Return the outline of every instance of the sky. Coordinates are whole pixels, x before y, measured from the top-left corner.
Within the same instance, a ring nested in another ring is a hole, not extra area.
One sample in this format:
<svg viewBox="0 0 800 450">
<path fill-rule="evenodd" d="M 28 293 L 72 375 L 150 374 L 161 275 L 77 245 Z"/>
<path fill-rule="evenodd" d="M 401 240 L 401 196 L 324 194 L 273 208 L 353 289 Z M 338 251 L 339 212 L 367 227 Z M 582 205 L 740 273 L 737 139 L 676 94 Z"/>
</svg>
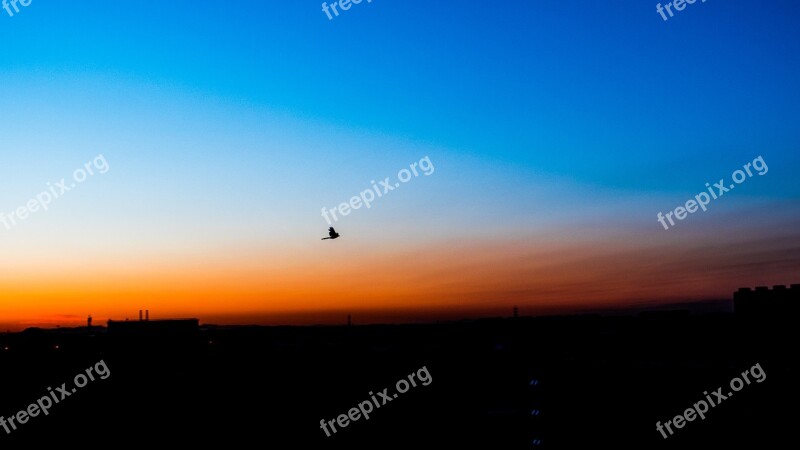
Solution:
<svg viewBox="0 0 800 450">
<path fill-rule="evenodd" d="M 163 2 L 34 1 L 11 14 L 0 11 L 0 220 L 0 329 L 80 324 L 91 314 L 96 322 L 136 317 L 139 309 L 150 309 L 151 318 L 197 317 L 204 323 L 312 324 L 344 322 L 350 313 L 354 323 L 427 321 L 510 314 L 514 304 L 527 316 L 729 299 L 737 287 L 800 283 L 799 122 L 800 118 L 800 3 L 788 0 L 757 3 L 735 0 L 696 2 L 664 22 L 653 2 L 518 1 L 484 2 L 363 1 L 329 20 L 318 1 Z M 657 220 L 724 178 L 760 157 L 763 169 L 667 230 Z M 399 186 L 333 222 L 341 238 L 322 241 L 329 225 L 323 214 L 387 179 Z M 399 184 L 397 174 L 413 165 L 418 174 Z"/>
</svg>

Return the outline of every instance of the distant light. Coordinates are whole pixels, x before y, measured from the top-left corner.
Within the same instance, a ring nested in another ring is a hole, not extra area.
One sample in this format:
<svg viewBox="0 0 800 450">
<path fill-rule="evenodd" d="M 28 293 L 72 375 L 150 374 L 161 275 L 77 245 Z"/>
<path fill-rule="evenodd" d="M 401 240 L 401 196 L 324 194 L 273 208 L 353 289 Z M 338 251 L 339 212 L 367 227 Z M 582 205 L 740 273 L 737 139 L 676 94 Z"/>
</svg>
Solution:
<svg viewBox="0 0 800 450">
<path fill-rule="evenodd" d="M 533 415 L 538 416 L 540 413 L 540 411 L 535 409 L 536 410 L 532 410 L 531 415 Z"/>
<path fill-rule="evenodd" d="M 9 347 L 8 346 L 4 346 L 4 350 L 7 351 L 9 350 Z"/>
<path fill-rule="evenodd" d="M 530 381 L 530 385 L 534 386 L 537 385 L 538 385 L 539 381 L 537 379 L 533 379 Z"/>
<path fill-rule="evenodd" d="M 212 340 L 210 340 L 209 339 L 208 344 L 213 345 L 214 343 L 214 341 Z"/>
<path fill-rule="evenodd" d="M 535 439 L 532 441 L 532 445 L 537 446 L 541 445 L 542 441 L 539 439 Z"/>
<path fill-rule="evenodd" d="M 55 345 L 54 347 L 57 351 L 59 349 L 59 345 Z"/>
</svg>

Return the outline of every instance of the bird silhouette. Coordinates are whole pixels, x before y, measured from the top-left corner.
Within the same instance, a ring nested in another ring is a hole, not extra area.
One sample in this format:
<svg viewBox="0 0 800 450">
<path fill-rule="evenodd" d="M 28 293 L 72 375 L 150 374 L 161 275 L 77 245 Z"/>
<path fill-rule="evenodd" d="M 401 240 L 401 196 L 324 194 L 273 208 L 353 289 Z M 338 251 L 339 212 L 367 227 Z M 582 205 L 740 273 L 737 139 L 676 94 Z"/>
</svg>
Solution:
<svg viewBox="0 0 800 450">
<path fill-rule="evenodd" d="M 329 239 L 335 239 L 339 237 L 341 235 L 335 231 L 333 227 L 329 227 L 329 237 L 323 238 L 322 239 L 322 240 Z"/>
</svg>

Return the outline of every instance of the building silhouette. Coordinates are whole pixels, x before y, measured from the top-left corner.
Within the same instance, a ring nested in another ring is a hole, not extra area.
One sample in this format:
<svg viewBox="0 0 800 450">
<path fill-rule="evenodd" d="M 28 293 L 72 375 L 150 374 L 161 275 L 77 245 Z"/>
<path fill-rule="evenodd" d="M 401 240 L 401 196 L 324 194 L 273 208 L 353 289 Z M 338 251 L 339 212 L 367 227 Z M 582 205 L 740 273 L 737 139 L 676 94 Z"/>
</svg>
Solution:
<svg viewBox="0 0 800 450">
<path fill-rule="evenodd" d="M 748 288 L 741 288 L 733 294 L 734 313 L 738 316 L 757 318 L 772 317 L 795 317 L 798 311 L 798 305 L 800 305 L 800 284 L 793 284 L 787 288 L 785 285 L 776 285 L 771 289 L 766 286 L 759 286 L 754 289 Z"/>
</svg>

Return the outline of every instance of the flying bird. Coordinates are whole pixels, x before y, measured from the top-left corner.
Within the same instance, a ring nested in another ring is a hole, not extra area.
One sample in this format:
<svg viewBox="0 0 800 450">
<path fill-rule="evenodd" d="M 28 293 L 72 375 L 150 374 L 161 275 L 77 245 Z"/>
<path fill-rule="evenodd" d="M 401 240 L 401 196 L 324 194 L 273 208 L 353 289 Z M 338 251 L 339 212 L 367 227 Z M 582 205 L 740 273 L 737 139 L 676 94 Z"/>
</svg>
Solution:
<svg viewBox="0 0 800 450">
<path fill-rule="evenodd" d="M 339 237 L 340 235 L 335 231 L 333 227 L 329 227 L 329 237 L 322 238 L 322 240 L 329 239 L 335 239 Z"/>
</svg>

